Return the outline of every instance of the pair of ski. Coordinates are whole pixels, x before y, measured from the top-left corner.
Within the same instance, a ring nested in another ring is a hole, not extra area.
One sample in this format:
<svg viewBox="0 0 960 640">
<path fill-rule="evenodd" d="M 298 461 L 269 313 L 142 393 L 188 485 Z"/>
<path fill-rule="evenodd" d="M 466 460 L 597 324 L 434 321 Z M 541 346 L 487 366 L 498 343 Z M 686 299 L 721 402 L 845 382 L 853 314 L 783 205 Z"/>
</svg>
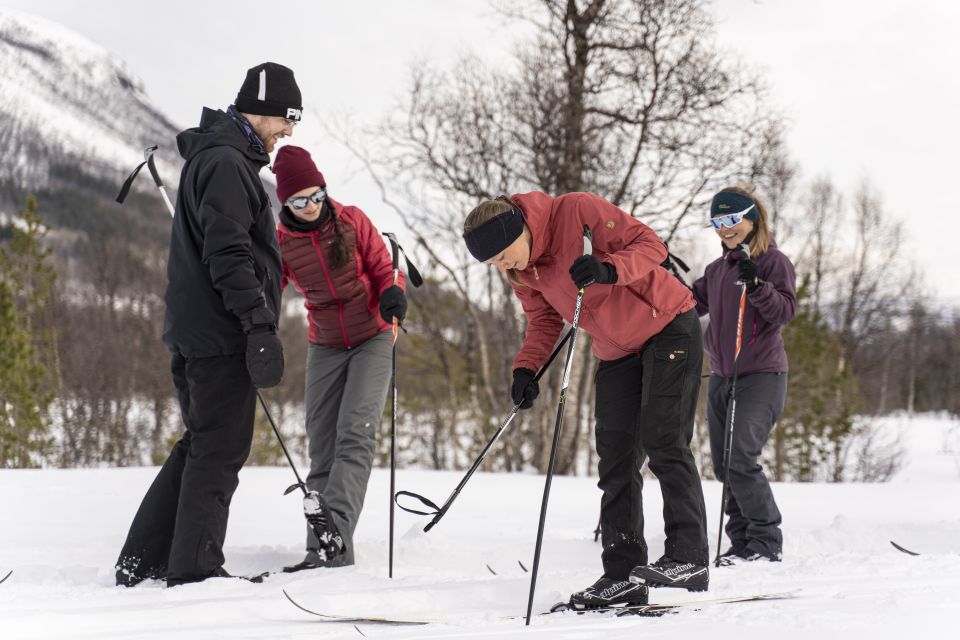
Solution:
<svg viewBox="0 0 960 640">
<path fill-rule="evenodd" d="M 638 605 L 620 605 L 582 610 L 571 608 L 568 603 L 559 603 L 546 612 L 538 614 L 542 616 L 565 612 L 594 615 L 609 614 L 620 616 L 634 615 L 648 617 L 657 617 L 687 609 L 695 610 L 703 607 L 739 603 L 785 599 L 794 597 L 798 591 L 688 601 L 673 603 L 658 603 Z M 327 621 L 358 624 L 362 623 L 392 626 L 412 626 L 432 624 L 442 624 L 450 620 L 407 619 L 382 617 L 341 615 L 325 613 L 312 610 L 301 605 L 284 590 L 284 594 L 289 601 L 300 610 Z M 521 619 L 527 616 L 505 616 L 505 620 Z"/>
</svg>

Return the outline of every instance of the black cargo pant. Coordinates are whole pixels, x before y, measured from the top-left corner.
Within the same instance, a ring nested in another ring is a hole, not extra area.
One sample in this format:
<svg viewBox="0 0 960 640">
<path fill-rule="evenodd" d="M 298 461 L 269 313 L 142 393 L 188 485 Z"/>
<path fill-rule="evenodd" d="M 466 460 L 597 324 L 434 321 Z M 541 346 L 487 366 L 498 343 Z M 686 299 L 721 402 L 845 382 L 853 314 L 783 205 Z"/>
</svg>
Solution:
<svg viewBox="0 0 960 640">
<path fill-rule="evenodd" d="M 256 392 L 248 373 L 243 354 L 189 359 L 174 354 L 171 369 L 186 430 L 169 455 L 143 499 L 134 519 L 117 563 L 119 585 L 122 573 L 132 582 L 145 578 L 167 578 L 170 585 L 202 579 L 223 565 L 223 548 L 231 499 L 238 484 L 238 474 L 250 452 L 254 425 Z"/>
<path fill-rule="evenodd" d="M 758 460 L 771 431 L 784 408 L 787 388 L 787 373 L 754 373 L 737 377 L 736 408 L 733 429 L 726 511 L 727 519 L 726 530 L 733 548 L 739 552 L 758 553 L 768 556 L 780 555 L 782 548 L 781 516 L 768 481 Z M 718 479 L 723 477 L 724 437 L 730 415 L 732 379 L 713 374 L 708 383 L 708 416 L 711 450 L 715 474 Z"/>
<path fill-rule="evenodd" d="M 600 363 L 596 379 L 596 445 L 599 461 L 599 487 L 603 492 L 601 503 L 602 558 L 605 576 L 615 579 L 626 579 L 632 567 L 649 562 L 643 533 L 642 484 L 641 468 L 647 456 L 661 487 L 666 540 L 665 554 L 676 560 L 704 565 L 708 562 L 705 509 L 700 478 L 690 447 L 693 432 L 703 353 L 700 323 L 694 310 L 680 315 L 649 341 L 640 354 Z"/>
</svg>

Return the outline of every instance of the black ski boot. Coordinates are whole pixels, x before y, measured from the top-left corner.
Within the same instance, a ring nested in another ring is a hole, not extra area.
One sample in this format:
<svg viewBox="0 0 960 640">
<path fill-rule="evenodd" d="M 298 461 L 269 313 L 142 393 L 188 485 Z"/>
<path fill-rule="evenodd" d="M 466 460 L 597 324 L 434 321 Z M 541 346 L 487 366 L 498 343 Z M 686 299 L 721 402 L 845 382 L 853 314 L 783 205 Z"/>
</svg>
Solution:
<svg viewBox="0 0 960 640">
<path fill-rule="evenodd" d="M 718 557 L 718 566 L 733 566 L 746 557 L 746 550 L 743 548 L 732 547 Z"/>
<path fill-rule="evenodd" d="M 625 580 L 616 580 L 602 576 L 592 585 L 582 591 L 572 594 L 567 607 L 573 610 L 585 610 L 603 608 L 622 605 L 640 605 L 648 603 L 648 589 L 646 585 L 640 584 L 635 584 Z"/>
<path fill-rule="evenodd" d="M 765 561 L 774 562 L 782 562 L 782 553 L 778 552 L 772 553 L 768 553 L 758 552 L 747 549 L 736 550 L 732 548 L 720 556 L 720 566 L 735 566 L 747 562 Z"/>
<path fill-rule="evenodd" d="M 313 551 L 311 550 L 305 559 L 298 563 L 283 567 L 282 572 L 285 573 L 293 573 L 305 570 L 310 570 L 320 568 L 322 568 L 326 565 L 318 559 Z"/>
<path fill-rule="evenodd" d="M 264 573 L 253 576 L 234 575 L 227 572 L 223 566 L 216 568 L 210 575 L 194 578 L 167 578 L 166 583 L 167 587 L 173 587 L 202 582 L 214 578 L 227 578 L 241 580 L 258 584 L 263 582 L 264 578 L 269 577 L 269 572 Z"/>
<path fill-rule="evenodd" d="M 132 587 L 146 580 L 163 580 L 166 573 L 166 566 L 154 567 L 145 569 L 140 566 L 141 562 L 140 558 L 127 556 L 122 556 L 115 567 L 116 571 L 115 578 L 117 586 Z"/>
<path fill-rule="evenodd" d="M 669 587 L 684 588 L 690 591 L 706 591 L 709 583 L 709 572 L 707 566 L 693 563 L 676 561 L 667 556 L 663 556 L 653 564 L 636 566 L 631 572 L 629 577 L 630 583 L 645 584 L 652 587 Z"/>
</svg>

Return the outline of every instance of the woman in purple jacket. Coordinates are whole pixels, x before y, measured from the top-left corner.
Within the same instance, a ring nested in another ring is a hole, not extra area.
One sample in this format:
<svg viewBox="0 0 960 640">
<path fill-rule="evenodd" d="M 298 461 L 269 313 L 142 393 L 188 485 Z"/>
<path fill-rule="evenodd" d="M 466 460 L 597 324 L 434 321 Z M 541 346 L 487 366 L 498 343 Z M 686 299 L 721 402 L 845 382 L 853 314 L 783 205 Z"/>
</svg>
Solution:
<svg viewBox="0 0 960 640">
<path fill-rule="evenodd" d="M 760 453 L 785 405 L 788 363 L 781 333 L 784 326 L 794 317 L 796 306 L 796 276 L 792 262 L 775 246 L 768 224 L 764 204 L 746 189 L 731 187 L 716 193 L 711 204 L 711 223 L 721 240 L 723 255 L 706 267 L 704 275 L 694 282 L 693 289 L 699 315 L 711 314 L 704 344 L 712 369 L 708 387 L 708 416 L 711 452 L 716 477 L 722 477 L 724 466 L 724 439 L 729 413 L 736 358 L 736 410 L 729 466 L 726 531 L 733 545 L 721 557 L 721 564 L 760 560 L 780 561 L 782 557 L 781 515 L 759 461 Z M 740 351 L 736 356 L 740 298 L 743 284 L 747 292 Z"/>
</svg>

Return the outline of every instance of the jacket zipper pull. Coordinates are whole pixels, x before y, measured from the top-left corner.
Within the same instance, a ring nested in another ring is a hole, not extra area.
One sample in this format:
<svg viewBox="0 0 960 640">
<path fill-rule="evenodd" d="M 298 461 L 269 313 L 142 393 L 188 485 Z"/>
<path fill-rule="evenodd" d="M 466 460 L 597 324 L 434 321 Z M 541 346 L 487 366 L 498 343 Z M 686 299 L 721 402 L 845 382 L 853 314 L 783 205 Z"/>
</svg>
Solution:
<svg viewBox="0 0 960 640">
<path fill-rule="evenodd" d="M 535 278 L 535 280 L 539 280 L 539 274 L 536 265 L 532 265 Z"/>
<path fill-rule="evenodd" d="M 656 318 L 657 316 L 657 311 L 655 307 L 651 307 L 652 311 L 652 317 Z"/>
</svg>

